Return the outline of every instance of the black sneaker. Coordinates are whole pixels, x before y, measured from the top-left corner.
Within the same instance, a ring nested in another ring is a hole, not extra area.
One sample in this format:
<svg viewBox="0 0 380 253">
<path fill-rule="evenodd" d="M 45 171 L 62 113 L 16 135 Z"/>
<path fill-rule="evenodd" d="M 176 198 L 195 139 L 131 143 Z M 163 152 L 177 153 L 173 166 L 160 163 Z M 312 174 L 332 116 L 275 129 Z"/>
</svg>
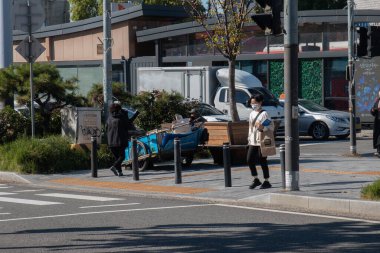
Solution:
<svg viewBox="0 0 380 253">
<path fill-rule="evenodd" d="M 111 167 L 110 170 L 116 175 L 114 176 L 119 176 L 119 175 L 116 168 L 115 167 Z"/>
<path fill-rule="evenodd" d="M 252 183 L 249 187 L 249 189 L 253 189 L 256 188 L 256 187 L 261 185 L 262 184 L 258 178 L 255 178 Z"/>
<path fill-rule="evenodd" d="M 119 170 L 118 175 L 119 177 L 124 176 L 124 175 L 121 170 L 120 172 Z"/>
<path fill-rule="evenodd" d="M 261 185 L 260 189 L 267 189 L 272 187 L 272 185 L 268 182 L 270 181 L 263 181 L 265 182 Z"/>
</svg>

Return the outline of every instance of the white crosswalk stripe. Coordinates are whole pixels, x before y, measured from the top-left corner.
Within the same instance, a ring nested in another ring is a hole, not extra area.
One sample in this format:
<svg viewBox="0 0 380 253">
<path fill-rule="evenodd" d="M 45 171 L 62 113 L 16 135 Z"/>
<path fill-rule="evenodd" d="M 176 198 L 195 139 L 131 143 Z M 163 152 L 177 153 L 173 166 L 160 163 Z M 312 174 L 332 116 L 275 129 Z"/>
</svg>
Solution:
<svg viewBox="0 0 380 253">
<path fill-rule="evenodd" d="M 5 192 L 0 192 L 0 196 L 3 195 L 10 195 L 15 194 L 17 193 Z"/>
<path fill-rule="evenodd" d="M 50 205 L 62 204 L 64 203 L 56 202 L 44 201 L 27 199 L 17 198 L 4 197 L 0 197 L 0 202 L 5 202 L 22 204 L 33 205 L 37 205 L 41 206 Z"/>
<path fill-rule="evenodd" d="M 30 192 L 34 192 L 43 191 L 43 189 L 38 189 L 40 190 L 25 190 L 13 191 L 16 193 Z"/>
<path fill-rule="evenodd" d="M 85 195 L 71 194 L 53 193 L 47 193 L 45 194 L 37 194 L 35 195 L 42 196 L 58 198 L 78 199 L 82 200 L 101 201 L 110 201 L 121 200 L 125 200 L 121 198 L 113 198 L 94 196 Z"/>
</svg>

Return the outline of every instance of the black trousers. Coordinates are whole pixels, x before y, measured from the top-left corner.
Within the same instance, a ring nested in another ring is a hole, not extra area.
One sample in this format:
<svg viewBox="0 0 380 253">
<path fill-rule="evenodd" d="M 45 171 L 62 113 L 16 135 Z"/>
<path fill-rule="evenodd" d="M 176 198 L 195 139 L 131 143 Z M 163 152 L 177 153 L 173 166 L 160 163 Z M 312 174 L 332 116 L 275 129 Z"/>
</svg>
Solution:
<svg viewBox="0 0 380 253">
<path fill-rule="evenodd" d="M 121 166 L 121 165 L 125 158 L 125 147 L 110 147 L 110 149 L 115 158 L 113 165 L 120 173 L 122 171 Z"/>
<path fill-rule="evenodd" d="M 257 173 L 256 164 L 260 163 L 263 173 L 264 178 L 267 179 L 269 178 L 269 170 L 267 162 L 267 157 L 262 157 L 261 155 L 260 148 L 259 146 L 255 146 L 249 145 L 248 147 L 247 158 L 247 162 L 250 169 L 251 173 L 252 176 L 256 176 L 258 175 Z"/>
</svg>

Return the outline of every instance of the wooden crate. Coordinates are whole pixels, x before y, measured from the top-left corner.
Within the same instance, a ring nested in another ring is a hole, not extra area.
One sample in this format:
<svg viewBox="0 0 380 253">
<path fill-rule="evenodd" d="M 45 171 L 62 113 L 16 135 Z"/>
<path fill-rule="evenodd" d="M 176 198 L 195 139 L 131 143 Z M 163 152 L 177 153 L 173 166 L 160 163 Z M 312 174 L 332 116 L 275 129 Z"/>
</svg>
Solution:
<svg viewBox="0 0 380 253">
<path fill-rule="evenodd" d="M 227 142 L 231 145 L 246 145 L 248 136 L 248 122 L 244 121 L 238 122 L 206 122 L 205 125 L 208 131 L 209 135 L 209 140 L 207 144 L 209 146 L 221 146 Z"/>
</svg>

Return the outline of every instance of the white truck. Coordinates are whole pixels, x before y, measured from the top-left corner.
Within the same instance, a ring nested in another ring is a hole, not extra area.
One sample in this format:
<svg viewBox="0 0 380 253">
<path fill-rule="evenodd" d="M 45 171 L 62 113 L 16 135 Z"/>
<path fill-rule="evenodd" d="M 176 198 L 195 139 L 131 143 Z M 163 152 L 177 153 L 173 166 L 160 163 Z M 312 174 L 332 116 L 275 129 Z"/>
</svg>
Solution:
<svg viewBox="0 0 380 253">
<path fill-rule="evenodd" d="M 228 75 L 228 68 L 201 66 L 199 67 L 141 67 L 137 69 L 137 93 L 141 91 L 163 90 L 170 91 L 176 91 L 180 93 L 187 99 L 195 99 L 214 106 L 225 113 L 229 115 L 229 98 Z M 241 120 L 247 120 L 252 110 L 250 106 L 246 104 L 247 100 L 253 95 L 258 93 L 264 95 L 264 102 L 263 107 L 269 114 L 273 120 L 280 123 L 280 127 L 279 131 L 283 131 L 284 119 L 284 113 L 283 108 L 271 92 L 262 85 L 261 81 L 251 74 L 247 72 L 239 70 L 235 70 L 235 79 L 237 110 Z"/>
</svg>

